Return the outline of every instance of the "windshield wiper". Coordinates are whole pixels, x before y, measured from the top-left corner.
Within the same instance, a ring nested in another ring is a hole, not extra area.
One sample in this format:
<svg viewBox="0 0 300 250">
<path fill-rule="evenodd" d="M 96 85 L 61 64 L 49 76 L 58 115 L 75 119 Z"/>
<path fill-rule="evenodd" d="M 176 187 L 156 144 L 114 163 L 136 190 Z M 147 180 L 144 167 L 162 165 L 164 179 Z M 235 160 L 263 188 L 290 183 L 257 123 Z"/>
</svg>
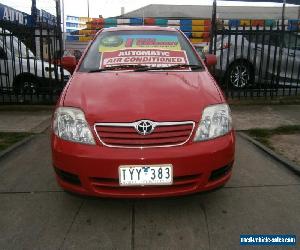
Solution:
<svg viewBox="0 0 300 250">
<path fill-rule="evenodd" d="M 134 69 L 136 70 L 141 69 L 149 67 L 145 65 L 133 64 L 132 65 L 128 64 L 129 65 L 120 65 L 109 67 L 107 67 L 91 70 L 87 72 L 90 73 L 101 72 L 105 71 L 121 69 Z"/>
<path fill-rule="evenodd" d="M 181 68 L 191 68 L 193 70 L 199 69 L 203 69 L 203 66 L 199 65 L 191 64 L 175 64 L 175 65 L 159 67 L 154 67 L 148 66 L 141 68 L 140 68 L 133 70 L 138 72 L 141 71 L 158 70 L 176 69 Z"/>
</svg>

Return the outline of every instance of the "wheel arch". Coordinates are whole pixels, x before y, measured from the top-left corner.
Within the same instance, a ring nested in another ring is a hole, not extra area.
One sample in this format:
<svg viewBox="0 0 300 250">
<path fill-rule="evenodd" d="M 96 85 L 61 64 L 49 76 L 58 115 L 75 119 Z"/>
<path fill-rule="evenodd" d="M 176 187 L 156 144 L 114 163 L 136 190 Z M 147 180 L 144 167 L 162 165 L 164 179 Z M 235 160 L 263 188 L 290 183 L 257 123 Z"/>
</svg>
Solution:
<svg viewBox="0 0 300 250">
<path fill-rule="evenodd" d="M 224 76 L 227 75 L 228 71 L 229 71 L 230 67 L 232 67 L 233 64 L 238 63 L 243 63 L 243 62 L 249 65 L 250 68 L 253 74 L 256 72 L 254 72 L 255 70 L 253 63 L 249 60 L 245 58 L 238 58 L 234 60 L 233 60 L 226 69 Z"/>
<path fill-rule="evenodd" d="M 17 83 L 19 83 L 17 82 L 23 78 L 25 78 L 29 77 L 37 80 L 38 82 L 38 77 L 31 73 L 27 72 L 24 72 L 19 74 L 14 78 L 13 83 L 13 87 L 15 88 Z"/>
</svg>

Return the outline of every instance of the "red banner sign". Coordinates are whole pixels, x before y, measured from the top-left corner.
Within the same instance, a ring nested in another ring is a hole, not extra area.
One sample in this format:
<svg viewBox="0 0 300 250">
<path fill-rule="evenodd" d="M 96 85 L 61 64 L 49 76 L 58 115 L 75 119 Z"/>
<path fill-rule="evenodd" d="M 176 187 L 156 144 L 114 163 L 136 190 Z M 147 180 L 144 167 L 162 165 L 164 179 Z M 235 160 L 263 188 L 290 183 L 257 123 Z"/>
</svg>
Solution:
<svg viewBox="0 0 300 250">
<path fill-rule="evenodd" d="M 123 50 L 114 51 L 108 52 L 102 52 L 101 60 L 100 64 L 100 68 L 117 66 L 120 65 L 145 65 L 153 67 L 163 67 L 170 66 L 178 64 L 188 64 L 188 60 L 185 51 L 180 50 L 180 51 L 165 50 L 155 49 L 125 49 Z"/>
</svg>

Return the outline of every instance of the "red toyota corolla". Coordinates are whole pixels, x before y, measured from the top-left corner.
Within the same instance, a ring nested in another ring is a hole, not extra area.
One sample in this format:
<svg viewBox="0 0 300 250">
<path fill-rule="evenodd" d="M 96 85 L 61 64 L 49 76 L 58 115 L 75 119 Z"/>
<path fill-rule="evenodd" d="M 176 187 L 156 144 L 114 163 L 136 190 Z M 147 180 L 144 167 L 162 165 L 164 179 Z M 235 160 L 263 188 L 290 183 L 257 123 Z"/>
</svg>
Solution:
<svg viewBox="0 0 300 250">
<path fill-rule="evenodd" d="M 234 160 L 235 136 L 232 128 L 230 110 L 219 88 L 205 66 L 215 63 L 215 56 L 209 56 L 203 62 L 183 33 L 173 28 L 147 27 L 120 27 L 104 29 L 98 33 L 84 54 L 61 96 L 54 113 L 52 131 L 52 149 L 53 163 L 58 183 L 63 189 L 82 194 L 106 197 L 153 197 L 182 195 L 216 188 L 225 184 L 230 177 Z"/>
</svg>

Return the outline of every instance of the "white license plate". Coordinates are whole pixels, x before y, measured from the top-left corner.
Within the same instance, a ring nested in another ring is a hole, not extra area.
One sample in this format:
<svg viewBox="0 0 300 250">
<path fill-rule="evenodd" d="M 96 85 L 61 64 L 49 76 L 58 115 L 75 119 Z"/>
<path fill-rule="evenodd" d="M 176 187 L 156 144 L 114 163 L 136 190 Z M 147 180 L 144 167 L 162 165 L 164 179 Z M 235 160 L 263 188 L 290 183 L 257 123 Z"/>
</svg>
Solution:
<svg viewBox="0 0 300 250">
<path fill-rule="evenodd" d="M 164 164 L 162 165 L 123 165 L 119 167 L 119 184 L 122 186 L 135 186 L 156 185 L 171 185 L 173 181 L 173 168 L 171 164 Z"/>
</svg>

